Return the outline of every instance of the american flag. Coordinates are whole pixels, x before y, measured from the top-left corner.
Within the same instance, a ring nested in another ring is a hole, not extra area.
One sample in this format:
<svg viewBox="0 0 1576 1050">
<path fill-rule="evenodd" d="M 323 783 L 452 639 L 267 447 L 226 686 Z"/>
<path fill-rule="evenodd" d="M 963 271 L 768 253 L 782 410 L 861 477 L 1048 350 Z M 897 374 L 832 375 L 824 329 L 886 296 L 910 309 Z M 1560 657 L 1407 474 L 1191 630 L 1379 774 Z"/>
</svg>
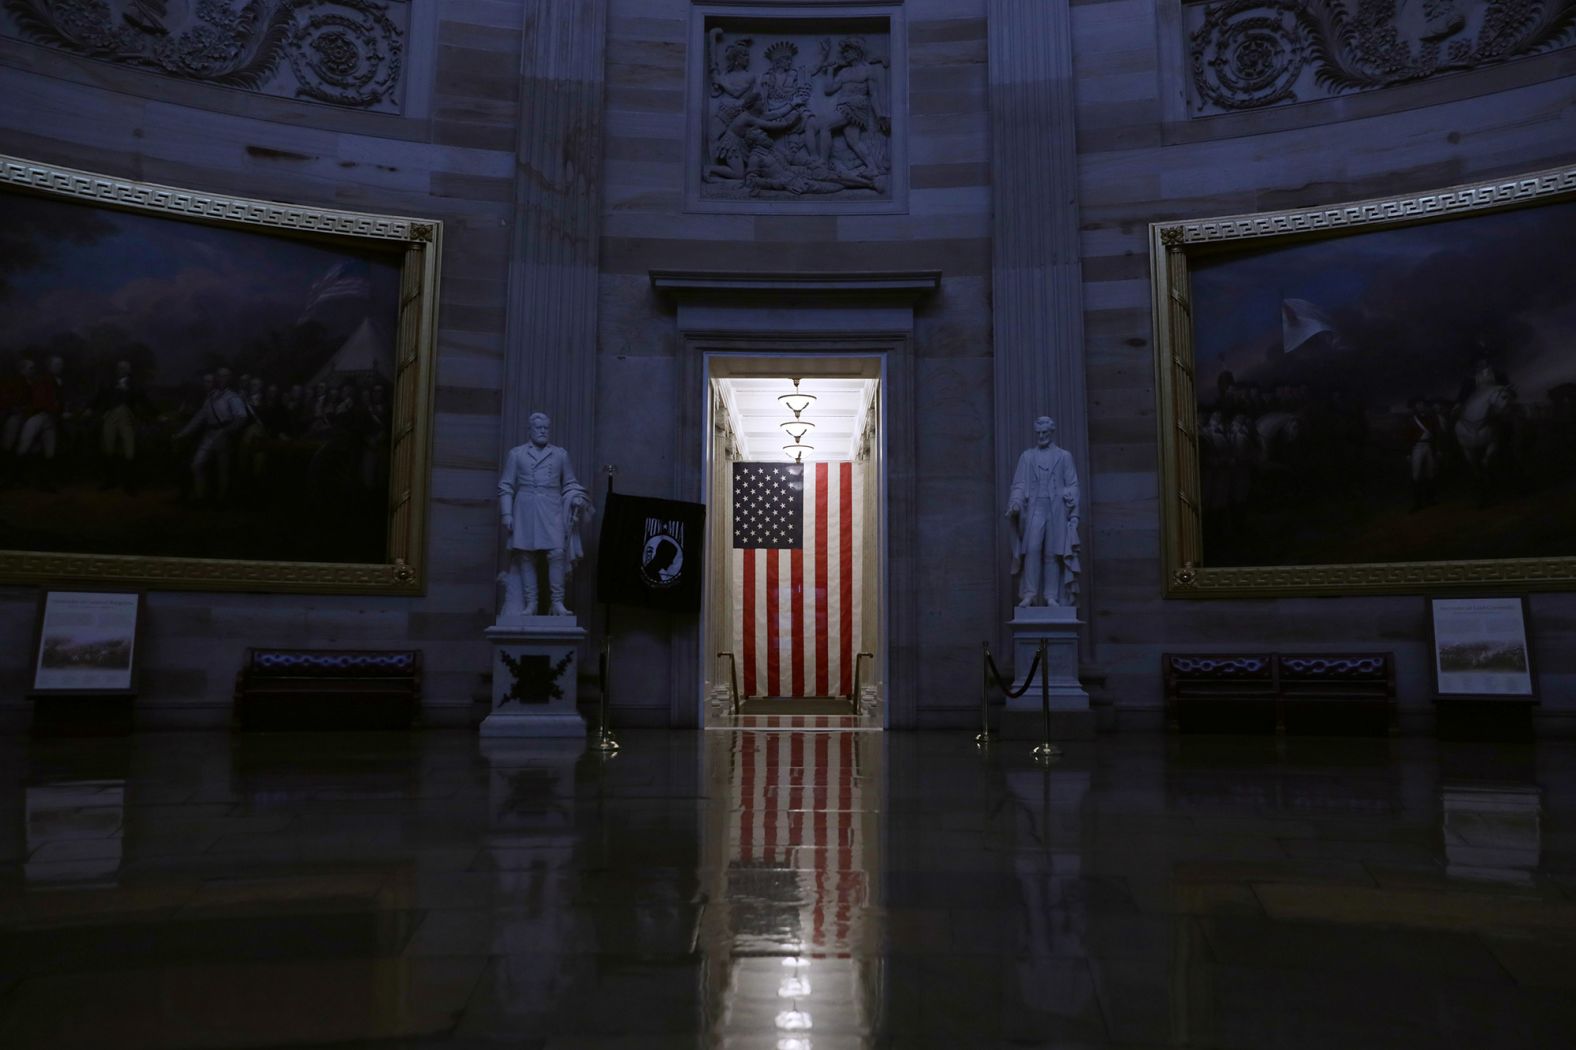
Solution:
<svg viewBox="0 0 1576 1050">
<path fill-rule="evenodd" d="M 852 694 L 854 656 L 862 633 L 861 587 L 863 523 L 863 470 L 851 461 L 807 464 L 739 462 L 733 464 L 733 553 L 732 578 L 736 651 L 740 660 L 745 696 L 822 697 Z"/>
<path fill-rule="evenodd" d="M 325 303 L 342 299 L 368 299 L 373 291 L 369 269 L 363 264 L 341 261 L 333 265 L 315 280 L 308 291 L 301 319 L 306 319 Z"/>
</svg>

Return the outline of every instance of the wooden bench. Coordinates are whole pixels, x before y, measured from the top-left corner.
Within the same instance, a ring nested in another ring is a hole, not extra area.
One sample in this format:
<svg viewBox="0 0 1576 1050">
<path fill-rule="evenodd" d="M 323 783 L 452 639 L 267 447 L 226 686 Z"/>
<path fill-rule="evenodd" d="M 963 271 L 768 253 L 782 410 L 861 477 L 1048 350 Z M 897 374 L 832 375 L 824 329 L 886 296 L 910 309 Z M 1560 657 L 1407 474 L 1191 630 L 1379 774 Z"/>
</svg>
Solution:
<svg viewBox="0 0 1576 1050">
<path fill-rule="evenodd" d="M 1316 730 L 1333 721 L 1345 721 L 1350 714 L 1371 718 L 1370 727 L 1393 735 L 1398 729 L 1393 655 L 1389 652 L 1331 654 L 1276 654 L 1276 673 L 1280 691 L 1280 723 L 1283 728 L 1289 719 L 1293 725 Z"/>
<path fill-rule="evenodd" d="M 1321 731 L 1353 714 L 1381 715 L 1384 731 L 1396 731 L 1394 660 L 1392 653 L 1162 653 L 1167 727 L 1176 731 L 1191 728 L 1183 723 L 1193 714 L 1194 727 L 1234 732 L 1287 731 L 1289 718 L 1293 729 Z"/>
<path fill-rule="evenodd" d="M 1273 654 L 1163 653 L 1162 658 L 1167 729 L 1182 730 L 1183 707 L 1199 709 L 1213 714 L 1229 712 L 1229 721 L 1237 723 L 1242 713 L 1238 705 L 1247 705 L 1245 729 L 1255 724 L 1254 716 L 1267 711 L 1273 718 L 1278 710 L 1278 692 Z"/>
<path fill-rule="evenodd" d="M 422 653 L 418 650 L 366 650 L 286 648 L 249 648 L 236 682 L 234 698 L 237 721 L 243 730 L 324 729 L 408 729 L 419 712 Z"/>
</svg>

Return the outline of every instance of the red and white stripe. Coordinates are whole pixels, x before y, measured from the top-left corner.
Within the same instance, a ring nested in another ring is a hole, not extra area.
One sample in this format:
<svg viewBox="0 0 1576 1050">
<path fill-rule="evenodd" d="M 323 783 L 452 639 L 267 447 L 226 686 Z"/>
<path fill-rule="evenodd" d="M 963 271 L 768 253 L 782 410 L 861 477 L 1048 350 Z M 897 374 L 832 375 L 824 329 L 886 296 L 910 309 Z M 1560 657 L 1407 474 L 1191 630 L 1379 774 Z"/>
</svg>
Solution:
<svg viewBox="0 0 1576 1050">
<path fill-rule="evenodd" d="M 849 461 L 805 464 L 803 541 L 802 549 L 733 549 L 731 575 L 734 605 L 734 652 L 739 654 L 744 695 L 804 698 L 849 695 L 862 628 L 861 587 L 864 532 L 863 466 Z"/>
<path fill-rule="evenodd" d="M 860 910 L 869 903 L 869 876 L 864 847 L 862 783 L 858 760 L 859 733 L 844 731 L 744 731 L 734 734 L 732 773 L 734 795 L 739 801 L 738 814 L 729 831 L 729 862 L 736 867 L 789 869 L 797 871 L 801 905 L 797 935 L 805 954 L 815 957 L 846 957 L 859 934 Z"/>
</svg>

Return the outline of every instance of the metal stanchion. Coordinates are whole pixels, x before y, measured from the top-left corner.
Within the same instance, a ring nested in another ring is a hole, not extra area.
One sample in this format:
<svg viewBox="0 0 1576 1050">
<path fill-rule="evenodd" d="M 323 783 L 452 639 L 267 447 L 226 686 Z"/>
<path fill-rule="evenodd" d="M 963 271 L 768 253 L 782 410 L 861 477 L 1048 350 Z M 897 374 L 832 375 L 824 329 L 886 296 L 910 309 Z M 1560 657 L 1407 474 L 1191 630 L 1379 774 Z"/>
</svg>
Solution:
<svg viewBox="0 0 1576 1050">
<path fill-rule="evenodd" d="M 610 635 L 604 638 L 600 659 L 601 695 L 599 705 L 599 727 L 591 745 L 593 749 L 608 754 L 617 752 L 621 746 L 610 730 L 609 721 L 609 689 Z"/>
<path fill-rule="evenodd" d="M 860 672 L 862 659 L 869 658 L 873 664 L 874 654 L 869 652 L 861 652 L 856 654 L 855 661 L 853 687 L 850 696 L 850 714 L 858 715 L 860 707 L 860 695 L 862 691 L 861 677 Z"/>
<path fill-rule="evenodd" d="M 981 711 L 982 729 L 974 740 L 983 749 L 993 738 L 988 723 L 988 694 L 993 681 L 1008 699 L 1016 699 L 1024 695 L 1039 673 L 1041 677 L 1042 704 L 1045 710 L 1046 728 L 1046 742 L 1036 747 L 1033 752 L 1037 760 L 1055 757 L 1061 754 L 1060 749 L 1050 742 L 1050 734 L 1047 642 L 1042 640 L 1035 656 L 1025 674 L 1023 684 L 1014 690 L 1008 681 L 1004 680 L 995 665 L 988 643 L 982 643 L 982 678 Z"/>
<path fill-rule="evenodd" d="M 1046 640 L 1042 639 L 1039 646 L 1038 657 L 1040 672 L 1042 707 L 1044 722 L 1044 742 L 1033 749 L 1033 754 L 1036 761 L 1047 762 L 1062 755 L 1063 751 L 1051 741 L 1051 721 L 1049 691 L 1049 670 L 1047 649 L 1048 645 Z"/>
<path fill-rule="evenodd" d="M 726 658 L 729 665 L 729 683 L 732 715 L 736 718 L 740 715 L 740 698 L 737 667 L 734 653 L 730 651 L 724 651 L 717 654 L 719 659 Z"/>
<path fill-rule="evenodd" d="M 975 737 L 976 744 L 983 748 L 992 741 L 988 715 L 988 697 L 991 680 L 991 672 L 990 667 L 992 660 L 988 642 L 982 641 L 982 664 L 980 702 L 981 730 Z"/>
<path fill-rule="evenodd" d="M 599 658 L 600 694 L 598 728 L 591 744 L 593 749 L 610 756 L 620 750 L 620 744 L 611 731 L 609 722 L 610 714 L 610 659 L 612 631 L 612 606 L 604 601 L 603 607 L 604 625 L 604 637 Z M 610 498 L 614 491 L 614 478 L 618 470 L 616 463 L 604 466 L 607 472 L 606 493 Z"/>
</svg>

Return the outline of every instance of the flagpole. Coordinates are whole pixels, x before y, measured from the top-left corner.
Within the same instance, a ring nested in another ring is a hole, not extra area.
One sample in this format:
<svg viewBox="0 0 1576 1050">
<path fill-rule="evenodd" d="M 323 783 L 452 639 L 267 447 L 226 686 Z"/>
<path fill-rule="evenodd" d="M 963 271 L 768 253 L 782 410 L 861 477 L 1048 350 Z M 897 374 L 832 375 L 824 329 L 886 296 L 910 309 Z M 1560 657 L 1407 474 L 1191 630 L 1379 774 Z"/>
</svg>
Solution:
<svg viewBox="0 0 1576 1050">
<path fill-rule="evenodd" d="M 604 633 L 599 660 L 600 695 L 599 706 L 599 725 L 591 746 L 596 750 L 609 755 L 617 752 L 621 745 L 611 732 L 609 721 L 609 702 L 610 654 L 613 622 L 611 602 L 603 601 Z M 606 498 L 612 496 L 614 489 L 614 477 L 617 469 L 616 464 L 607 464 Z M 604 499 L 604 514 L 610 500 Z M 599 558 L 606 553 L 599 551 Z"/>
</svg>

